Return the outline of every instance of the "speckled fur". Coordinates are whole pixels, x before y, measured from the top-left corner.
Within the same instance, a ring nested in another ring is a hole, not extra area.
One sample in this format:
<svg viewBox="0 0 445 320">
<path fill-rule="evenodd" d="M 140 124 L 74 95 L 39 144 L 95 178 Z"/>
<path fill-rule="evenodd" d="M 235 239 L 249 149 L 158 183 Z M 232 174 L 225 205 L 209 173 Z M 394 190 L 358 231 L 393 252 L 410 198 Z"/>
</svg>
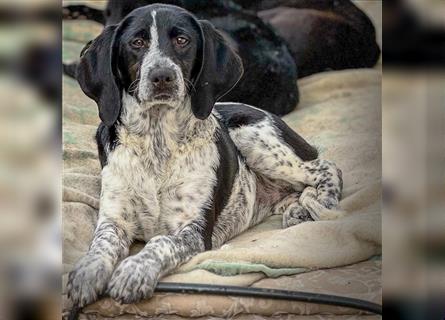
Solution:
<svg viewBox="0 0 445 320">
<path fill-rule="evenodd" d="M 76 265 L 69 276 L 68 293 L 74 305 L 81 307 L 96 300 L 103 292 L 122 303 L 132 303 L 151 296 L 159 279 L 209 246 L 204 235 L 210 219 L 214 219 L 210 240 L 213 249 L 273 214 L 282 214 L 285 228 L 305 221 L 329 217 L 329 209 L 336 207 L 341 195 L 341 173 L 332 162 L 324 160 L 302 161 L 284 137 L 284 130 L 269 113 L 241 104 L 235 105 L 257 113 L 254 120 L 232 127 L 227 125 L 223 114 L 214 109 L 208 118 L 199 121 L 194 115 L 189 96 L 185 94 L 184 76 L 177 75 L 176 101 L 143 101 L 151 95 L 144 82 L 139 82 L 138 97 L 123 92 L 120 119 L 115 125 L 117 143 L 105 144 L 106 161 L 102 171 L 102 184 L 98 225 L 88 252 Z M 209 216 L 218 195 L 214 193 L 221 179 L 218 169 L 227 165 L 236 168 L 227 200 L 217 216 Z M 220 152 L 221 136 L 232 143 L 237 153 L 229 160 Z M 134 240 L 146 241 L 145 247 L 136 255 L 128 257 L 129 247 Z M 158 54 L 155 47 L 148 55 Z M 168 61 L 162 57 L 157 61 Z M 152 34 L 157 34 L 152 27 Z"/>
<path fill-rule="evenodd" d="M 100 219 L 90 251 L 70 275 L 70 286 L 71 298 L 82 305 L 93 301 L 107 288 L 108 295 L 126 304 L 150 297 L 158 280 L 198 253 L 204 251 L 202 232 L 204 221 L 203 210 L 211 205 L 212 191 L 216 182 L 216 169 L 220 163 L 214 134 L 220 129 L 219 114 L 215 111 L 207 120 L 195 120 L 186 102 L 181 112 L 174 108 L 153 108 L 144 111 L 134 98 L 125 96 L 123 124 L 118 128 L 119 144 L 108 156 L 108 165 L 103 168 Z M 215 249 L 228 240 L 273 214 L 282 214 L 284 228 L 303 222 L 320 219 L 319 214 L 322 210 L 336 207 L 341 195 L 341 173 L 333 163 L 325 160 L 301 161 L 281 139 L 270 118 L 266 117 L 263 121 L 228 131 L 242 156 L 238 157 L 239 167 L 229 200 L 215 224 L 212 236 L 212 244 Z M 138 254 L 117 262 L 128 254 L 128 247 L 133 239 L 148 241 L 146 247 Z M 132 126 L 132 121 L 145 123 Z M 148 112 L 146 117 L 141 116 L 141 112 Z M 96 276 L 99 269 L 102 276 Z"/>
</svg>

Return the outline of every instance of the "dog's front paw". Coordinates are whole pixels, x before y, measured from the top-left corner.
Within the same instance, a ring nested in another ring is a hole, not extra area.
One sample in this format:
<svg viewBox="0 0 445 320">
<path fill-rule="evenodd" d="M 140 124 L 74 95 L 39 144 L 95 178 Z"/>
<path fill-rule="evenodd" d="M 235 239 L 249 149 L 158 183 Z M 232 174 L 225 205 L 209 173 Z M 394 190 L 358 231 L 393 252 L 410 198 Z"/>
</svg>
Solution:
<svg viewBox="0 0 445 320">
<path fill-rule="evenodd" d="M 73 270 L 69 273 L 67 287 L 68 298 L 70 299 L 73 306 L 82 307 L 97 300 L 98 296 L 104 292 L 109 279 L 111 276 L 113 267 L 110 261 L 103 257 L 95 255 L 85 255 L 75 266 Z"/>
<path fill-rule="evenodd" d="M 159 278 L 160 272 L 158 268 L 154 265 L 150 265 L 150 260 L 143 260 L 136 255 L 127 258 L 120 263 L 113 273 L 107 289 L 108 295 L 117 301 L 127 304 L 131 303 L 135 303 L 143 299 L 150 298 L 153 294 L 154 290 Z"/>
</svg>

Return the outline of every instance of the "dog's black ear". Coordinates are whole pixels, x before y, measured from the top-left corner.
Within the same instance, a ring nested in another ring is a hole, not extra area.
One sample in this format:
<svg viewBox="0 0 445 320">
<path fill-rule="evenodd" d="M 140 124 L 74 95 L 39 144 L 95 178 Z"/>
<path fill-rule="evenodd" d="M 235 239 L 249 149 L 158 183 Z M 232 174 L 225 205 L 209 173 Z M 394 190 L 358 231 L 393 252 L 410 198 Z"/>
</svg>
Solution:
<svg viewBox="0 0 445 320">
<path fill-rule="evenodd" d="M 197 57 L 194 68 L 197 70 L 194 82 L 194 90 L 191 95 L 192 110 L 195 116 L 199 119 L 206 119 L 210 114 L 216 101 L 231 90 L 237 84 L 243 73 L 243 67 L 241 59 L 235 52 L 233 48 L 227 43 L 222 35 L 215 29 L 211 23 L 205 20 L 200 20 L 199 22 L 201 37 L 201 44 L 198 50 Z"/>
<path fill-rule="evenodd" d="M 76 71 L 76 77 L 83 92 L 97 103 L 101 120 L 108 126 L 112 126 L 116 121 L 119 116 L 121 108 L 121 90 L 113 71 L 113 52 L 115 33 L 117 26 L 110 26 L 105 28 L 101 34 L 93 41 L 87 44 L 82 51 L 80 61 Z"/>
</svg>

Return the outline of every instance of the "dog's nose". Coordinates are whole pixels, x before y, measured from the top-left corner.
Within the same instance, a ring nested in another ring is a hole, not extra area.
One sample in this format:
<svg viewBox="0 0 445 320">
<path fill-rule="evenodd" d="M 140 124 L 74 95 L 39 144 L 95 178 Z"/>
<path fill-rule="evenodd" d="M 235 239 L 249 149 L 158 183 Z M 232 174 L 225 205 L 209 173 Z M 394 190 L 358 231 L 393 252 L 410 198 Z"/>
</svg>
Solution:
<svg viewBox="0 0 445 320">
<path fill-rule="evenodd" d="M 166 68 L 161 68 L 156 70 L 151 74 L 150 79 L 150 80 L 154 86 L 159 87 L 163 87 L 171 85 L 176 79 L 176 75 L 174 71 L 172 69 Z"/>
</svg>

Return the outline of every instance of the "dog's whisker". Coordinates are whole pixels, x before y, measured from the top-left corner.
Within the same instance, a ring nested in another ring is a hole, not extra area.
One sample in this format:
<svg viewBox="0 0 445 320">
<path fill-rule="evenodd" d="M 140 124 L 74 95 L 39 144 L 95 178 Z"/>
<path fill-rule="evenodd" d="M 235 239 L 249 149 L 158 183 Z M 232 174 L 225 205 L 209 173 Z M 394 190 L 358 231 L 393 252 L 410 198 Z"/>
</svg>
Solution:
<svg viewBox="0 0 445 320">
<path fill-rule="evenodd" d="M 184 78 L 184 81 L 187 89 L 190 90 L 188 89 L 193 89 L 193 91 L 196 91 L 196 88 L 194 84 L 189 80 Z"/>
<path fill-rule="evenodd" d="M 139 76 L 137 79 L 136 79 L 129 85 L 128 90 L 129 93 L 133 93 L 137 90 L 137 86 L 140 80 Z"/>
<path fill-rule="evenodd" d="M 137 85 L 140 80 L 139 76 L 138 78 L 137 78 L 129 85 L 128 89 L 129 91 L 134 90 L 137 88 L 132 88 L 132 87 Z"/>
</svg>

